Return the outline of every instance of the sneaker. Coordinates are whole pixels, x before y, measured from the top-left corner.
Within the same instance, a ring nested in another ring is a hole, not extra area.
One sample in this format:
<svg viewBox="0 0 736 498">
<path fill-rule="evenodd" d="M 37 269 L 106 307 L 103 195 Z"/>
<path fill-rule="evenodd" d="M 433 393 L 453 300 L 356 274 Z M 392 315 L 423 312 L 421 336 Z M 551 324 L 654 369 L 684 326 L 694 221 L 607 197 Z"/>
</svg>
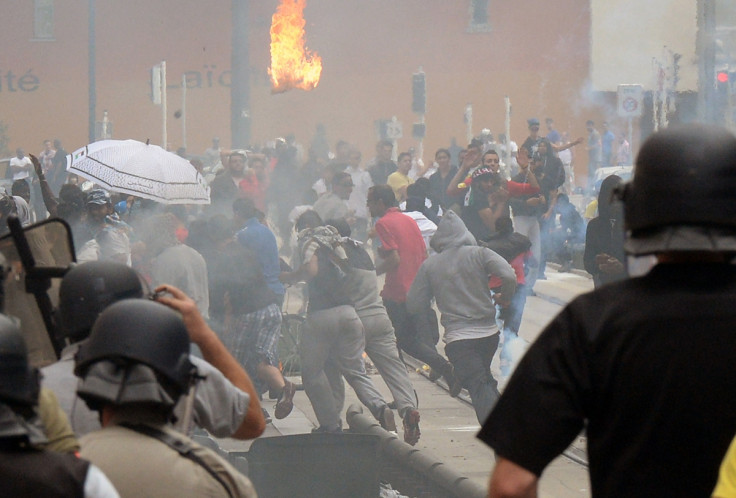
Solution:
<svg viewBox="0 0 736 498">
<path fill-rule="evenodd" d="M 274 413 L 276 419 L 282 419 L 288 416 L 291 412 L 293 408 L 293 398 L 296 390 L 296 386 L 286 379 L 285 384 L 278 401 L 275 406 Z"/>
<path fill-rule="evenodd" d="M 272 419 L 270 415 L 266 409 L 264 408 L 262 408 L 262 412 L 265 420 L 265 423 L 268 424 L 272 422 Z"/>
<path fill-rule="evenodd" d="M 450 364 L 448 369 L 444 375 L 444 377 L 448 385 L 449 393 L 452 398 L 457 397 L 460 393 L 462 389 L 462 385 L 459 379 L 455 376 L 454 371 L 454 367 Z"/>
<path fill-rule="evenodd" d="M 311 433 L 317 434 L 318 433 L 339 434 L 343 433 L 341 424 L 338 424 L 334 426 L 320 426 L 311 430 Z"/>
<path fill-rule="evenodd" d="M 379 423 L 383 429 L 389 432 L 397 433 L 397 428 L 393 412 L 386 404 L 383 409 L 379 418 Z"/>
<path fill-rule="evenodd" d="M 431 382 L 436 382 L 443 375 L 438 370 L 430 368 L 429 375 L 428 377 Z"/>
<path fill-rule="evenodd" d="M 405 413 L 403 420 L 404 440 L 408 445 L 414 446 L 419 441 L 421 432 L 419 428 L 420 414 L 416 409 L 411 409 Z"/>
</svg>

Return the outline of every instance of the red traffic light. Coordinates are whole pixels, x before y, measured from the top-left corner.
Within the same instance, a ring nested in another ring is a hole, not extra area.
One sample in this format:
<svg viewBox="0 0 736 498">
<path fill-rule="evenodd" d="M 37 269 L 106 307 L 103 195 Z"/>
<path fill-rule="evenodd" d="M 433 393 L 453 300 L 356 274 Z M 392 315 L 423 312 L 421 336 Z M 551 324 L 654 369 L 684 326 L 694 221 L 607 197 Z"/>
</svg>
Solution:
<svg viewBox="0 0 736 498">
<path fill-rule="evenodd" d="M 726 71 L 722 71 L 717 73 L 717 81 L 721 83 L 727 83 L 729 80 L 729 75 Z"/>
</svg>

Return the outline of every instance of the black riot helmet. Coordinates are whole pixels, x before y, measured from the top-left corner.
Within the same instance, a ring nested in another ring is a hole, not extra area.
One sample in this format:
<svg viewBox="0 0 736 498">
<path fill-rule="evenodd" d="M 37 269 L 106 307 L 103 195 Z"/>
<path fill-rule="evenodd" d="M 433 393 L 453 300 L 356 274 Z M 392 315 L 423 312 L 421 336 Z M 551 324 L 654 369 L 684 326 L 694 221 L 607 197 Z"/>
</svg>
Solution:
<svg viewBox="0 0 736 498">
<path fill-rule="evenodd" d="M 135 385 L 127 386 L 125 395 L 120 389 L 127 382 L 133 381 L 129 369 L 140 365 L 155 374 L 155 379 L 146 378 L 144 384 L 157 382 L 166 388 L 173 401 L 187 390 L 196 370 L 189 359 L 189 337 L 182 319 L 177 313 L 162 304 L 144 299 L 126 299 L 111 305 L 100 314 L 93 327 L 88 340 L 82 345 L 76 358 L 75 374 L 83 380 L 78 392 L 83 399 L 90 397 L 107 401 L 113 404 L 122 404 L 126 402 L 160 402 L 158 397 L 150 398 Z M 88 375 L 101 362 L 111 366 L 102 373 L 97 371 L 94 379 L 87 379 Z"/>
<path fill-rule="evenodd" d="M 643 144 L 637 157 L 635 173 L 632 181 L 618 189 L 618 197 L 624 201 L 625 227 L 629 234 L 626 244 L 627 251 L 636 254 L 654 253 L 663 250 L 733 250 L 730 240 L 736 233 L 736 137 L 724 128 L 710 125 L 691 124 L 669 128 L 653 135 Z"/>
<path fill-rule="evenodd" d="M 115 302 L 123 299 L 143 297 L 143 288 L 140 278 L 134 270 L 123 264 L 106 261 L 94 261 L 81 264 L 71 269 L 64 277 L 61 283 L 59 293 L 59 308 L 61 323 L 61 332 L 63 337 L 68 338 L 73 342 L 77 342 L 87 338 L 98 315 L 106 308 Z"/>
<path fill-rule="evenodd" d="M 26 346 L 19 328 L 6 315 L 0 315 L 0 401 L 7 403 L 26 406 L 30 406 L 38 404 L 39 384 L 38 372 L 29 365 Z"/>
</svg>

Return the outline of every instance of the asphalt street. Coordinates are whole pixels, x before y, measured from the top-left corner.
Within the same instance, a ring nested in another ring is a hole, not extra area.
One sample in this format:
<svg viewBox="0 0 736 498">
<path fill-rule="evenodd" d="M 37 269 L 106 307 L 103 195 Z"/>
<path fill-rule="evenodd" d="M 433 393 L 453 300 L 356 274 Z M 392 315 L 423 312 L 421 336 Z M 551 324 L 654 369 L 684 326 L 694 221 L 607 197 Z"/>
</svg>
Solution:
<svg viewBox="0 0 736 498">
<path fill-rule="evenodd" d="M 433 455 L 462 474 L 483 486 L 487 486 L 488 479 L 494 464 L 493 451 L 475 438 L 479 425 L 472 407 L 464 400 L 469 400 L 465 392 L 457 399 L 451 398 L 441 383 L 430 382 L 420 364 L 412 362 L 409 373 L 419 398 L 421 438 L 416 447 Z M 547 268 L 546 280 L 539 280 L 534 287 L 535 295 L 528 299 L 519 335 L 529 342 L 533 341 L 545 326 L 573 297 L 593 289 L 592 281 L 584 271 L 574 270 L 570 273 L 559 273 L 557 265 L 550 264 Z M 585 497 L 591 495 L 585 460 L 585 441 L 581 436 L 563 456 L 559 456 L 547 469 L 540 480 L 540 496 L 554 498 Z M 309 401 L 303 391 L 298 391 L 295 397 L 295 408 L 290 416 L 282 420 L 273 420 L 263 437 L 306 433 L 318 425 Z M 222 449 L 230 451 L 246 451 L 250 443 L 221 438 L 218 442 Z M 288 311 L 296 313 L 301 303 L 298 293 L 293 292 L 286 303 Z M 373 373 L 372 377 L 380 391 L 390 400 L 390 393 L 378 374 Z M 353 403 L 359 403 L 353 391 L 346 388 L 346 407 Z M 492 372 L 497 379 L 501 378 L 498 354 L 492 365 Z M 275 401 L 264 398 L 262 404 L 272 415 Z M 300 383 L 300 378 L 293 378 L 294 382 Z M 401 434 L 400 422 L 397 414 L 397 420 Z"/>
</svg>

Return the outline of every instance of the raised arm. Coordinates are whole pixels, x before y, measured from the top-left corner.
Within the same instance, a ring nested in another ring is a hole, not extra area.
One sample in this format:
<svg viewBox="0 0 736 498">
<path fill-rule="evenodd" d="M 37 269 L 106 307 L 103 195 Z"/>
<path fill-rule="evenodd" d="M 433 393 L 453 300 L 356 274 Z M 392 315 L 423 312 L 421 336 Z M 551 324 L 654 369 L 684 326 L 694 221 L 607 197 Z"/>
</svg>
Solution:
<svg viewBox="0 0 736 498">
<path fill-rule="evenodd" d="M 447 196 L 456 196 L 463 193 L 467 190 L 465 189 L 457 187 L 459 183 L 464 182 L 470 169 L 479 162 L 481 155 L 480 151 L 475 148 L 469 148 L 457 172 L 450 182 L 446 192 Z"/>
<path fill-rule="evenodd" d="M 555 152 L 558 152 L 566 150 L 578 145 L 584 141 L 585 140 L 581 137 L 580 137 L 574 141 L 566 143 L 567 144 L 551 144 L 552 148 Z"/>
<path fill-rule="evenodd" d="M 57 216 L 57 210 L 59 203 L 45 177 L 39 160 L 32 154 L 28 154 L 31 160 L 37 176 L 38 177 L 43 199 L 45 206 L 51 217 Z"/>
<path fill-rule="evenodd" d="M 246 415 L 232 437 L 240 439 L 251 439 L 260 436 L 265 429 L 266 424 L 261 408 L 258 395 L 250 378 L 243 368 L 230 353 L 214 332 L 207 324 L 197 308 L 196 303 L 181 290 L 173 286 L 164 284 L 156 288 L 156 292 L 165 292 L 171 295 L 158 296 L 157 301 L 168 306 L 182 314 L 183 319 L 191 340 L 199 347 L 205 360 L 218 370 L 236 387 L 249 395 L 249 403 Z"/>
</svg>

